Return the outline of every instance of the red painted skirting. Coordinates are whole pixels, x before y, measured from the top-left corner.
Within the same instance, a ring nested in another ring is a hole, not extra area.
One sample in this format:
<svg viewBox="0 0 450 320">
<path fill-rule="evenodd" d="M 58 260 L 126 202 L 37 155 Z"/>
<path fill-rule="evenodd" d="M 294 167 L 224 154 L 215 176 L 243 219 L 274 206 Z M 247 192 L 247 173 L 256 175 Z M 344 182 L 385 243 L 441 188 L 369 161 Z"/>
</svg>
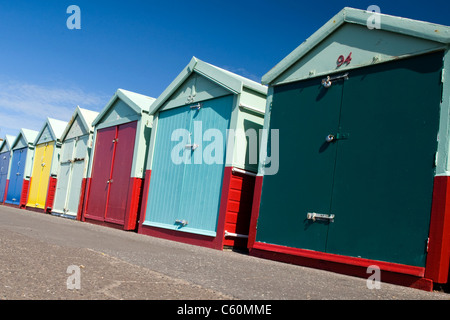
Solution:
<svg viewBox="0 0 450 320">
<path fill-rule="evenodd" d="M 83 177 L 82 181 L 80 193 L 80 197 L 79 202 L 77 213 L 77 220 L 81 220 L 82 214 L 83 213 L 85 196 L 87 179 Z"/>
<path fill-rule="evenodd" d="M 251 213 L 255 181 L 255 177 L 250 175 L 232 171 L 226 205 L 226 214 L 224 224 L 224 230 L 233 233 L 244 235 L 248 235 L 249 233 Z M 231 246 L 235 248 L 247 248 L 247 238 L 234 237 L 230 236 L 225 236 L 223 245 L 227 246 Z"/>
<path fill-rule="evenodd" d="M 31 181 L 32 178 L 29 179 L 31 180 L 28 180 L 24 179 L 22 189 L 19 208 L 25 209 L 28 198 L 28 194 L 29 188 Z"/>
<path fill-rule="evenodd" d="M 92 178 L 86 178 L 86 186 L 85 197 L 82 209 L 80 218 L 79 220 L 81 221 L 85 221 L 85 215 L 90 193 L 91 179 Z M 78 217 L 76 218 L 78 219 Z"/>
<path fill-rule="evenodd" d="M 124 230 L 136 230 L 137 226 L 139 207 L 142 191 L 143 183 L 143 179 L 139 178 L 134 178 L 130 178 L 128 195 L 126 211 L 125 216 Z"/>
<path fill-rule="evenodd" d="M 256 237 L 257 223 L 259 215 L 260 202 L 261 198 L 263 180 L 263 176 L 256 176 L 253 197 L 252 210 L 251 215 L 249 231 L 249 236 L 247 246 L 250 250 L 252 248 L 255 242 Z"/>
<path fill-rule="evenodd" d="M 439 283 L 446 283 L 448 280 L 450 253 L 450 177 L 446 176 L 436 176 L 434 180 L 433 200 L 432 205 L 430 224 L 429 238 L 427 260 L 425 277 L 433 279 L 434 282 Z"/>
<path fill-rule="evenodd" d="M 46 201 L 44 210 L 47 212 L 51 212 L 53 205 L 56 189 L 57 179 L 54 177 L 50 177 L 49 179 L 49 183 L 48 188 Z"/>
<path fill-rule="evenodd" d="M 139 229 L 138 233 L 150 236 L 183 243 L 205 247 L 213 249 L 220 249 L 223 247 L 218 247 L 217 242 L 217 237 L 208 236 L 186 232 L 173 230 L 168 229 L 142 225 Z"/>
<path fill-rule="evenodd" d="M 367 274 L 367 267 L 374 265 L 379 267 L 381 271 L 381 281 L 415 288 L 428 291 L 433 290 L 433 283 L 431 279 L 423 278 L 425 269 L 419 267 L 403 265 L 379 261 L 330 254 L 308 250 L 287 247 L 265 243 L 255 242 L 250 252 L 252 256 L 305 266 L 363 278 L 368 278 L 371 274 Z"/>
<path fill-rule="evenodd" d="M 7 197 L 7 195 L 9 184 L 9 179 L 6 180 L 4 195 L 2 200 L 1 198 L 1 203 L 4 204 Z"/>
<path fill-rule="evenodd" d="M 141 199 L 140 212 L 140 217 L 138 227 L 138 233 L 141 233 L 141 231 L 143 227 L 143 223 L 145 220 L 146 211 L 148 200 L 149 187 L 150 183 L 151 175 L 151 170 L 146 170 L 145 177 L 143 185 L 143 190 Z"/>
</svg>

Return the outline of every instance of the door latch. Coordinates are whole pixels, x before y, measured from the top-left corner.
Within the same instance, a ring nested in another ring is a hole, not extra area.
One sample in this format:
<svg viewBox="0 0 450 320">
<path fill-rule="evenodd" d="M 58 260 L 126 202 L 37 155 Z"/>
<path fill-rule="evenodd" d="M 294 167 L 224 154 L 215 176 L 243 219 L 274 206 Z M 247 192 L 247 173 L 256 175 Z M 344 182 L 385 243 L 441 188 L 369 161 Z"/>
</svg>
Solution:
<svg viewBox="0 0 450 320">
<path fill-rule="evenodd" d="M 196 150 L 194 149 L 198 148 L 199 145 L 195 144 L 188 144 L 184 147 L 187 149 Z"/>
<path fill-rule="evenodd" d="M 348 133 L 338 133 L 336 134 L 331 134 L 327 135 L 325 139 L 327 143 L 328 142 L 332 142 L 338 140 L 342 140 L 350 138 Z"/>
<path fill-rule="evenodd" d="M 307 219 L 310 220 L 312 220 L 314 222 L 317 220 L 315 219 L 323 220 L 327 220 L 331 222 L 334 222 L 335 215 L 333 214 L 328 214 L 314 213 L 316 212 L 309 213 L 308 211 L 307 215 Z"/>
</svg>

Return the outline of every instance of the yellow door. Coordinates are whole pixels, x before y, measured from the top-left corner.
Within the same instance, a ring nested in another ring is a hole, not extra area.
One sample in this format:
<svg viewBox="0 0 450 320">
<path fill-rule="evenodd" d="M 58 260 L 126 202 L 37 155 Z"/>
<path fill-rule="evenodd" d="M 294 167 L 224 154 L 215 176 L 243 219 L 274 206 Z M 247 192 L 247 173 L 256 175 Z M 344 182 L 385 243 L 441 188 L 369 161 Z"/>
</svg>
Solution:
<svg viewBox="0 0 450 320">
<path fill-rule="evenodd" d="M 35 151 L 35 155 L 31 179 L 31 183 L 30 188 L 27 206 L 43 209 L 45 209 L 45 205 L 50 173 L 51 164 L 53 155 L 53 147 L 54 147 L 52 143 L 44 143 L 46 144 L 37 145 Z"/>
</svg>

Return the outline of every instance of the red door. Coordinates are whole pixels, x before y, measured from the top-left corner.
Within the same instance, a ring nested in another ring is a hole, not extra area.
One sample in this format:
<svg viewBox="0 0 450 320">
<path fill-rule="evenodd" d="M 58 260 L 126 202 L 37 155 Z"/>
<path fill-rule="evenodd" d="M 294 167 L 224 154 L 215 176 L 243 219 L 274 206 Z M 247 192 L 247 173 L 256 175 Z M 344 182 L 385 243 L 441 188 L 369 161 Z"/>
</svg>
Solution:
<svg viewBox="0 0 450 320">
<path fill-rule="evenodd" d="M 137 122 L 133 122 L 98 130 L 97 134 L 89 194 L 87 202 L 85 218 L 109 222 L 123 225 L 125 220 L 132 163 Z"/>
<path fill-rule="evenodd" d="M 128 193 L 130 180 L 136 132 L 136 121 L 118 126 L 116 142 L 115 143 L 115 153 L 110 182 L 109 185 L 110 188 L 105 220 L 112 223 L 125 224 L 125 216 L 127 205 L 127 201 L 129 197 Z"/>
</svg>

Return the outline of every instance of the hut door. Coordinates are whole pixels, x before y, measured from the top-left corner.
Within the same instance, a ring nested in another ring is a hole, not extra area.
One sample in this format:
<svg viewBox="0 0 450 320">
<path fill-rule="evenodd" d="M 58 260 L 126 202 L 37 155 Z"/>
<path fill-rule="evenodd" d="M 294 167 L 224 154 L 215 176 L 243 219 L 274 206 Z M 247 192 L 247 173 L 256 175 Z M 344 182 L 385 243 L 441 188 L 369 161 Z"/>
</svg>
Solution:
<svg viewBox="0 0 450 320">
<path fill-rule="evenodd" d="M 204 101 L 196 107 L 191 105 L 189 112 L 190 124 L 190 138 L 189 144 L 193 146 L 186 149 L 191 160 L 185 164 L 180 197 L 180 204 L 177 219 L 187 221 L 187 227 L 195 229 L 200 233 L 211 235 L 215 235 L 219 211 L 222 183 L 224 173 L 226 150 L 226 142 L 227 132 L 234 96 L 228 96 Z"/>
<path fill-rule="evenodd" d="M 222 182 L 224 172 L 226 128 L 228 128 L 233 96 L 231 95 L 189 105 L 170 109 L 160 112 L 158 119 L 152 168 L 151 181 L 149 188 L 146 218 L 144 224 L 212 236 L 216 233 Z"/>
<path fill-rule="evenodd" d="M 98 130 L 97 135 L 92 173 L 92 179 L 89 194 L 90 192 L 86 213 L 86 217 L 118 224 L 124 224 L 127 200 L 128 200 L 128 187 L 130 182 L 131 170 L 133 156 L 137 122 L 133 122 Z"/>
<path fill-rule="evenodd" d="M 105 209 L 107 202 L 107 198 L 109 187 L 109 183 L 114 147 L 114 143 L 112 142 L 115 138 L 116 134 L 116 127 L 108 127 L 97 131 L 97 134 L 95 146 L 95 151 L 92 170 L 92 175 L 85 217 L 104 221 Z"/>
<path fill-rule="evenodd" d="M 435 53 L 350 71 L 348 80 L 344 82 L 343 98 L 340 119 L 340 132 L 348 134 L 348 139 L 336 140 L 337 153 L 331 210 L 335 215 L 335 222 L 330 224 L 327 245 L 327 252 L 424 267 L 425 263 L 433 187 L 435 155 L 437 147 L 441 86 L 442 53 Z"/>
<path fill-rule="evenodd" d="M 36 146 L 35 154 L 32 177 L 31 182 L 28 202 L 27 206 L 35 207 L 37 208 L 44 209 L 46 200 L 47 190 L 49 181 L 51 164 L 53 155 L 53 144 L 46 143 Z"/>
<path fill-rule="evenodd" d="M 85 160 L 87 149 L 87 145 L 89 137 L 88 134 L 80 137 L 76 140 L 73 152 L 73 156 L 71 166 L 71 172 L 67 195 L 66 204 L 65 208 L 67 213 L 71 215 L 75 215 L 77 214 L 81 190 L 82 180 L 84 176 Z"/>
<path fill-rule="evenodd" d="M 57 211 L 61 213 L 65 213 L 66 209 L 66 198 L 68 193 L 70 192 L 69 187 L 71 176 L 71 171 L 74 146 L 77 140 L 73 139 L 65 141 L 62 148 L 61 157 L 60 167 L 59 169 L 57 187 L 55 195 L 54 206 L 54 211 Z"/>
<path fill-rule="evenodd" d="M 57 187 L 55 198 L 55 203 L 54 207 L 55 211 L 72 215 L 76 215 L 80 194 L 81 185 L 84 171 L 84 160 L 86 149 L 88 136 L 82 136 L 65 141 L 61 156 L 61 161 Z"/>
<path fill-rule="evenodd" d="M 3 202 L 6 188 L 7 177 L 10 159 L 10 152 L 4 152 L 0 154 L 0 202 Z"/>
<path fill-rule="evenodd" d="M 265 242 L 273 243 L 319 251 L 325 251 L 327 235 L 330 220 L 312 216 L 318 214 L 328 216 L 332 214 L 330 206 L 332 191 L 337 148 L 337 144 L 327 141 L 327 137 L 336 133 L 339 127 L 339 119 L 343 86 L 343 80 L 337 81 L 330 87 L 326 89 L 317 79 L 313 79 L 285 85 L 274 88 L 274 97 L 271 118 L 271 129 L 280 129 L 279 162 L 279 170 L 277 174 L 265 176 L 260 208 L 260 220 L 258 224 L 258 236 Z M 311 215 L 311 219 L 307 219 L 307 214 Z"/>
<path fill-rule="evenodd" d="M 8 202 L 16 205 L 20 204 L 20 200 L 23 182 L 25 165 L 27 152 L 27 148 L 20 148 L 22 149 L 17 149 L 13 151 L 13 155 L 11 163 L 11 174 L 10 185 L 9 185 L 7 198 Z"/>
<path fill-rule="evenodd" d="M 126 209 L 128 198 L 128 189 L 130 182 L 131 171 L 133 159 L 137 122 L 133 122 L 124 124 L 117 126 L 117 134 L 114 143 L 115 148 L 111 171 L 109 186 L 109 194 L 106 208 L 105 219 L 106 221 L 120 224 L 124 224 Z"/>
<path fill-rule="evenodd" d="M 318 78 L 275 87 L 271 117 L 271 129 L 280 129 L 280 165 L 278 174 L 265 176 L 259 216 L 257 240 L 282 245 L 343 255 L 425 267 L 426 250 L 431 206 L 441 90 L 442 53 L 435 53 L 348 71 L 348 77 L 341 77 L 324 85 Z"/>
</svg>

